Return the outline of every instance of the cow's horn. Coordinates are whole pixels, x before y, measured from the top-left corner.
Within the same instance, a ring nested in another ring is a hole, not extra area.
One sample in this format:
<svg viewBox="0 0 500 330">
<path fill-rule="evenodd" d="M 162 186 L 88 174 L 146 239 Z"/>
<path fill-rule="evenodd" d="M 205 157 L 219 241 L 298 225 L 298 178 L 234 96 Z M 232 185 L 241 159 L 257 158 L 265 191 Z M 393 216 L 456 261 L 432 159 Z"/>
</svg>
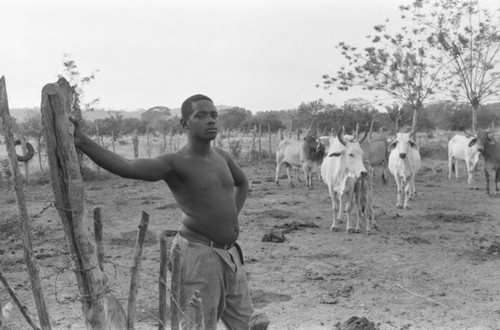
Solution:
<svg viewBox="0 0 500 330">
<path fill-rule="evenodd" d="M 367 130 L 364 135 L 361 139 L 360 141 L 359 139 L 359 144 L 360 144 L 365 140 L 368 135 L 370 131 L 368 130 Z"/>
<path fill-rule="evenodd" d="M 340 142 L 345 146 L 346 146 L 346 143 L 344 139 L 343 138 L 343 130 L 341 129 L 339 129 L 337 133 L 337 137 Z"/>
</svg>

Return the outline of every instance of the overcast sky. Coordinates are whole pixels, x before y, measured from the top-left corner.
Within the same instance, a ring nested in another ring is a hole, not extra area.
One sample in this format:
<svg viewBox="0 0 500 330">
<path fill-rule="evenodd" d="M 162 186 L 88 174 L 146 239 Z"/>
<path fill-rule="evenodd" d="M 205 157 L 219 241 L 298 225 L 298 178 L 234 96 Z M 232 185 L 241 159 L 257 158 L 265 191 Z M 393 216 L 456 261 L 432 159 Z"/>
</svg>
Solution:
<svg viewBox="0 0 500 330">
<path fill-rule="evenodd" d="M 240 106 L 253 112 L 296 108 L 303 102 L 309 102 L 322 98 L 325 102 L 340 105 L 350 97 L 367 97 L 364 92 L 345 94 L 336 91 L 334 95 L 314 85 L 321 83 L 321 74 L 334 72 L 345 63 L 334 46 L 342 40 L 355 45 L 362 44 L 374 25 L 382 23 L 388 18 L 397 21 L 399 4 L 408 3 L 408 0 L 206 0 L 135 0 L 116 1 L 106 0 L 4 0 L 1 5 L 0 34 L 0 76 L 5 76 L 10 108 L 40 106 L 42 86 L 57 80 L 57 75 L 63 73 L 63 54 L 70 54 L 84 77 L 99 69 L 95 79 L 86 88 L 85 100 L 100 97 L 100 108 L 133 110 L 161 105 L 176 109 L 190 95 L 200 93 L 208 95 L 219 105 Z M 480 0 L 495 8 L 500 7 L 500 0 Z"/>
</svg>

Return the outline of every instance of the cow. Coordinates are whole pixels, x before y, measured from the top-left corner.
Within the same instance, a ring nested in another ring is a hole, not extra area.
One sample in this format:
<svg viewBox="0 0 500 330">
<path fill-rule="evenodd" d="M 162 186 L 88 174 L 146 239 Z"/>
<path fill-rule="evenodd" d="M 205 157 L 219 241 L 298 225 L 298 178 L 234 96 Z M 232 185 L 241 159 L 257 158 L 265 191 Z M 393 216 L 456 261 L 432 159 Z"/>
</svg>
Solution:
<svg viewBox="0 0 500 330">
<path fill-rule="evenodd" d="M 387 138 L 381 137 L 373 140 L 369 138 L 365 139 L 361 145 L 361 147 L 363 150 L 365 158 L 368 162 L 369 170 L 373 175 L 374 167 L 382 166 L 382 183 L 387 184 L 386 176 L 386 172 L 388 165 L 389 152 L 388 148 L 389 144 Z"/>
<path fill-rule="evenodd" d="M 370 234 L 372 229 L 377 228 L 374 216 L 373 201 L 373 172 L 369 170 L 367 176 L 362 176 L 355 181 L 354 190 L 354 198 L 357 209 L 356 213 L 357 217 L 357 221 L 355 233 L 361 232 L 360 223 L 361 218 L 363 217 L 365 221 L 366 227 L 366 233 Z M 369 168 L 371 166 L 369 162 L 365 161 L 364 163 L 365 167 Z"/>
<path fill-rule="evenodd" d="M 468 137 L 461 135 L 454 135 L 448 143 L 448 170 L 449 168 L 448 179 L 451 180 L 452 178 L 452 172 L 455 171 L 455 177 L 458 182 L 458 171 L 457 164 L 460 159 L 465 162 L 466 169 L 468 177 L 468 182 L 470 185 L 473 181 L 473 174 L 477 165 L 479 158 L 479 153 L 477 149 L 477 145 L 475 143 L 469 148 L 469 144 L 474 137 Z"/>
<path fill-rule="evenodd" d="M 313 170 L 319 168 L 325 155 L 325 149 L 323 145 L 318 142 L 316 138 L 310 135 L 306 135 L 303 140 L 289 139 L 284 139 L 279 143 L 276 154 L 276 176 L 275 181 L 279 186 L 279 176 L 282 165 L 286 165 L 289 184 L 293 187 L 293 184 L 290 173 L 290 168 L 298 169 L 302 169 L 306 179 L 306 187 L 311 190 L 313 186 L 312 179 Z"/>
<path fill-rule="evenodd" d="M 389 170 L 394 177 L 397 185 L 397 207 L 399 208 L 410 209 L 409 202 L 413 195 L 416 195 L 416 191 L 414 179 L 421 165 L 421 159 L 418 147 L 414 140 L 415 130 L 411 130 L 409 133 L 397 133 L 395 139 L 389 145 L 388 149 L 390 152 L 388 166 Z M 403 193 L 404 195 L 404 205 L 403 202 Z"/>
<path fill-rule="evenodd" d="M 477 132 L 477 136 L 471 139 L 468 146 L 471 147 L 476 145 L 478 151 L 482 156 L 484 160 L 484 170 L 486 181 L 486 191 L 489 196 L 490 192 L 490 186 L 489 181 L 490 177 L 489 170 L 492 169 L 495 175 L 495 194 L 499 194 L 499 188 L 498 184 L 500 180 L 500 144 L 497 143 L 491 130 L 481 130 Z"/>
<path fill-rule="evenodd" d="M 345 203 L 347 221 L 346 228 L 346 233 L 354 233 L 351 223 L 351 218 L 350 214 L 352 209 L 355 183 L 357 179 L 368 174 L 363 162 L 363 151 L 360 144 L 366 138 L 366 134 L 359 142 L 354 139 L 349 140 L 345 140 L 341 130 L 339 130 L 336 137 L 330 137 L 328 152 L 321 165 L 321 174 L 323 181 L 328 187 L 328 191 L 332 202 L 333 216 L 333 220 L 330 231 L 338 231 L 338 223 L 341 219 L 342 215 L 343 205 Z"/>
</svg>

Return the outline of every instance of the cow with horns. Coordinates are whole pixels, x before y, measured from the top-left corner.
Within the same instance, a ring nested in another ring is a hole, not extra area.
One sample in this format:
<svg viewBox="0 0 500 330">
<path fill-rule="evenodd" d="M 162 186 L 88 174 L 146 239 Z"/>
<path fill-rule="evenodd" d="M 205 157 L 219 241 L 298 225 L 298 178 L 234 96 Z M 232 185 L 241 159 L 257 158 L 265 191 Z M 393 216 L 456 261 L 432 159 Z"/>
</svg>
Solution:
<svg viewBox="0 0 500 330">
<path fill-rule="evenodd" d="M 340 129 L 335 137 L 330 137 L 327 155 L 323 161 L 321 167 L 321 175 L 324 182 L 328 187 L 328 191 L 332 202 L 333 216 L 333 220 L 330 231 L 338 231 L 338 224 L 342 216 L 343 204 L 345 204 L 346 215 L 347 219 L 346 232 L 351 234 L 355 231 L 352 227 L 351 220 L 351 213 L 355 191 L 355 184 L 358 179 L 368 174 L 363 162 L 363 151 L 360 145 L 366 137 L 368 132 L 364 136 L 361 140 L 351 139 L 345 139 Z"/>
<path fill-rule="evenodd" d="M 397 207 L 400 208 L 409 209 L 409 202 L 413 195 L 416 195 L 415 180 L 416 175 L 421 166 L 421 159 L 418 147 L 414 139 L 415 135 L 415 131 L 413 128 L 410 132 L 404 133 L 397 133 L 395 138 L 390 144 L 388 148 L 390 152 L 388 166 L 389 170 L 395 179 L 397 187 Z M 404 205 L 403 202 L 403 194 L 404 196 Z"/>
</svg>

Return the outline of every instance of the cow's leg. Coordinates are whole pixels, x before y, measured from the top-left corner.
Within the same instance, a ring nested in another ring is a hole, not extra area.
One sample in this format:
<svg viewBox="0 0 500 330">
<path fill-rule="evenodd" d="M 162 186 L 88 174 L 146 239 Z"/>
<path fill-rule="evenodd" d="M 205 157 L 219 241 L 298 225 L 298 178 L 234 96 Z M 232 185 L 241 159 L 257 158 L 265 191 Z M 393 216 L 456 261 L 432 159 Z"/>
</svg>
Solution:
<svg viewBox="0 0 500 330">
<path fill-rule="evenodd" d="M 282 164 L 278 162 L 276 166 L 276 173 L 275 182 L 278 186 L 279 184 L 279 176 L 281 168 L 281 166 Z"/>
<path fill-rule="evenodd" d="M 346 219 L 347 217 L 346 226 L 346 232 L 350 234 L 353 233 L 354 233 L 354 229 L 352 227 L 351 217 L 351 213 L 353 205 L 353 193 L 354 192 L 350 191 L 347 193 L 346 210 Z"/>
<path fill-rule="evenodd" d="M 473 165 L 471 163 L 467 158 L 465 161 L 465 163 L 467 172 L 468 184 L 471 184 L 473 181 L 473 168 L 472 170 Z"/>
<path fill-rule="evenodd" d="M 403 208 L 402 200 L 403 194 L 403 188 L 402 177 L 401 177 L 398 175 L 396 175 L 395 179 L 397 187 L 397 208 Z"/>
<path fill-rule="evenodd" d="M 455 173 L 457 173 L 456 169 L 456 165 L 454 163 L 453 157 L 451 156 L 449 156 L 448 165 L 449 172 L 448 175 L 448 180 L 451 180 L 452 178 L 452 174 L 454 167 L 455 169 Z"/>
<path fill-rule="evenodd" d="M 486 183 L 486 192 L 489 196 L 490 193 L 490 189 L 489 182 L 490 177 L 487 167 L 486 163 L 484 166 L 484 170 Z"/>
<path fill-rule="evenodd" d="M 311 170 L 307 164 L 303 164 L 303 166 L 302 167 L 305 178 L 306 186 L 307 189 L 311 189 L 312 188 L 311 171 Z"/>
<path fill-rule="evenodd" d="M 286 167 L 287 174 L 289 185 L 290 187 L 294 187 L 294 185 L 292 179 L 293 175 L 291 175 L 291 170 L 295 170 L 290 168 L 292 167 L 291 166 L 287 164 Z"/>
<path fill-rule="evenodd" d="M 409 209 L 410 207 L 409 203 L 411 196 L 411 191 L 412 187 L 411 182 L 411 177 L 409 178 L 405 178 L 403 181 L 404 193 L 405 197 L 404 202 L 404 209 Z"/>
<path fill-rule="evenodd" d="M 363 204 L 362 206 L 363 201 L 362 194 L 363 194 L 363 190 L 362 186 L 363 182 L 361 181 L 357 183 L 356 182 L 357 187 L 355 187 L 355 193 L 356 213 L 357 219 L 356 228 L 355 230 L 358 234 L 361 230 L 360 229 L 360 219 L 362 215 L 363 211 Z"/>
<path fill-rule="evenodd" d="M 332 190 L 334 189 L 329 188 L 329 192 L 331 199 L 332 203 L 333 217 L 332 224 L 330 228 L 330 231 L 338 231 L 338 218 L 337 211 L 339 208 L 339 203 L 337 193 Z"/>
<path fill-rule="evenodd" d="M 416 198 L 417 194 L 415 183 L 415 173 L 412 173 L 410 176 L 409 180 L 410 184 L 410 192 L 409 199 L 412 200 L 412 197 L 415 196 Z"/>
</svg>

